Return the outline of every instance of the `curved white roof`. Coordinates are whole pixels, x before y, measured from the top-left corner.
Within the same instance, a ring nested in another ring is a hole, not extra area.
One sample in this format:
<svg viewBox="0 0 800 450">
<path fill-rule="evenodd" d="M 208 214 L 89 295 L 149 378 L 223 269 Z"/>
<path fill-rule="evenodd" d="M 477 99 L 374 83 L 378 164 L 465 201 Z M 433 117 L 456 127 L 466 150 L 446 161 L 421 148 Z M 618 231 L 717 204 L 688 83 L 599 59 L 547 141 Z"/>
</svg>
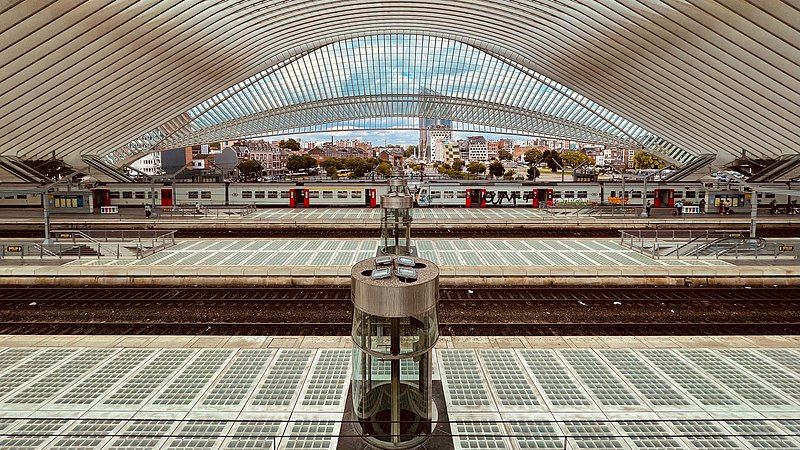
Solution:
<svg viewBox="0 0 800 450">
<path fill-rule="evenodd" d="M 751 2 L 612 0 L 596 2 L 543 0 L 511 1 L 470 0 L 382 1 L 348 0 L 211 2 L 196 0 L 150 2 L 131 0 L 45 3 L 13 0 L 0 4 L 0 154 L 31 158 L 48 158 L 53 152 L 71 162 L 83 153 L 109 157 L 114 163 L 129 160 L 138 152 L 208 140 L 307 129 L 323 124 L 382 117 L 405 118 L 433 114 L 478 127 L 612 143 L 642 145 L 680 163 L 702 153 L 719 153 L 718 163 L 733 160 L 745 149 L 751 157 L 768 157 L 800 152 L 800 13 L 796 2 Z"/>
</svg>

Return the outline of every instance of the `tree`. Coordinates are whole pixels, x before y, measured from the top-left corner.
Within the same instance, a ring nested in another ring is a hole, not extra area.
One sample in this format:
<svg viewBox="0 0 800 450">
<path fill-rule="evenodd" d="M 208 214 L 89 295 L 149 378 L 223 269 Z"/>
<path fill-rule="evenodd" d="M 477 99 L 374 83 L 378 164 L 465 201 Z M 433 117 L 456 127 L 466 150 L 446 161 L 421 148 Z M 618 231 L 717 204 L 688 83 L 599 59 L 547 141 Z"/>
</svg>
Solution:
<svg viewBox="0 0 800 450">
<path fill-rule="evenodd" d="M 553 173 L 557 173 L 563 165 L 560 154 L 554 150 L 547 150 L 542 153 L 542 160 L 546 163 Z"/>
<path fill-rule="evenodd" d="M 328 176 L 333 177 L 337 174 L 338 170 L 344 168 L 343 161 L 339 158 L 326 158 L 321 164 L 322 168 L 324 169 Z"/>
<path fill-rule="evenodd" d="M 286 167 L 291 172 L 296 172 L 313 168 L 317 166 L 316 159 L 308 155 L 288 155 Z"/>
<path fill-rule="evenodd" d="M 503 179 L 508 180 L 512 180 L 514 176 L 514 171 L 509 169 L 503 175 Z"/>
<path fill-rule="evenodd" d="M 486 172 L 486 166 L 483 164 L 477 161 L 471 161 L 467 166 L 467 171 L 473 175 L 482 174 Z"/>
<path fill-rule="evenodd" d="M 410 157 L 416 152 L 418 147 L 413 145 L 408 145 L 410 146 L 407 146 L 404 152 L 404 157 L 406 158 Z"/>
<path fill-rule="evenodd" d="M 633 164 L 635 169 L 661 169 L 666 166 L 664 162 L 660 159 L 649 153 L 642 151 L 635 151 L 633 159 Z"/>
<path fill-rule="evenodd" d="M 256 160 L 242 160 L 237 166 L 239 171 L 245 179 L 252 178 L 257 176 L 261 174 L 263 168 L 261 162 Z"/>
<path fill-rule="evenodd" d="M 377 165 L 376 172 L 380 175 L 386 178 L 388 178 L 391 174 L 392 170 L 392 166 L 387 162 L 386 161 L 382 161 Z"/>
<path fill-rule="evenodd" d="M 583 165 L 593 163 L 593 160 L 588 156 L 583 153 L 575 151 L 562 152 L 561 157 L 564 165 L 575 168 L 579 167 Z"/>
<path fill-rule="evenodd" d="M 540 174 L 538 169 L 534 166 L 530 166 L 527 171 L 528 179 L 529 180 L 535 180 Z"/>
<path fill-rule="evenodd" d="M 498 152 L 498 156 L 499 160 L 506 160 L 508 161 L 513 160 L 513 154 L 504 149 L 500 149 Z"/>
<path fill-rule="evenodd" d="M 464 175 L 462 171 L 460 170 L 451 169 L 447 170 L 446 175 L 452 179 L 462 179 Z"/>
<path fill-rule="evenodd" d="M 452 162 L 451 168 L 460 172 L 463 170 L 465 164 L 463 160 L 459 159 L 454 159 L 453 164 Z"/>
<path fill-rule="evenodd" d="M 526 162 L 530 165 L 535 165 L 539 163 L 543 158 L 542 152 L 538 149 L 532 149 L 524 152 L 524 158 Z"/>
<path fill-rule="evenodd" d="M 300 149 L 300 143 L 293 139 L 291 138 L 287 140 L 283 140 L 279 141 L 278 147 L 281 148 L 294 151 L 299 151 Z"/>
<path fill-rule="evenodd" d="M 500 161 L 495 161 L 490 164 L 488 168 L 489 170 L 489 174 L 494 177 L 500 177 L 504 174 L 505 170 L 504 166 L 503 165 Z"/>
</svg>

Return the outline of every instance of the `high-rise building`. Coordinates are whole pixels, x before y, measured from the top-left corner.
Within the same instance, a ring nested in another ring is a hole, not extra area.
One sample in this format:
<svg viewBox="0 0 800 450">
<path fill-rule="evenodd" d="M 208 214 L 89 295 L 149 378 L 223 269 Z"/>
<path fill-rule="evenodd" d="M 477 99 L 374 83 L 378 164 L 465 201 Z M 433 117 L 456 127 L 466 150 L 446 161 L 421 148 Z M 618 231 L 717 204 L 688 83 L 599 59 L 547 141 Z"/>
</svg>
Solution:
<svg viewBox="0 0 800 450">
<path fill-rule="evenodd" d="M 428 161 L 433 161 L 432 156 L 435 140 L 452 140 L 452 121 L 444 119 L 419 118 L 420 128 L 420 141 L 417 153 L 416 158 Z"/>
<path fill-rule="evenodd" d="M 489 160 L 498 158 L 499 145 L 499 141 L 490 140 L 486 142 L 487 148 L 487 159 Z"/>
<path fill-rule="evenodd" d="M 472 161 L 488 161 L 488 153 L 487 142 L 483 136 L 474 136 L 468 138 L 468 159 Z"/>
<path fill-rule="evenodd" d="M 158 175 L 163 173 L 162 169 L 161 152 L 154 152 L 136 160 L 129 165 L 136 171 L 149 175 Z"/>
<path fill-rule="evenodd" d="M 437 148 L 441 153 L 444 163 L 452 165 L 456 159 L 463 160 L 461 153 L 459 144 L 451 140 L 447 141 L 437 141 Z"/>
</svg>

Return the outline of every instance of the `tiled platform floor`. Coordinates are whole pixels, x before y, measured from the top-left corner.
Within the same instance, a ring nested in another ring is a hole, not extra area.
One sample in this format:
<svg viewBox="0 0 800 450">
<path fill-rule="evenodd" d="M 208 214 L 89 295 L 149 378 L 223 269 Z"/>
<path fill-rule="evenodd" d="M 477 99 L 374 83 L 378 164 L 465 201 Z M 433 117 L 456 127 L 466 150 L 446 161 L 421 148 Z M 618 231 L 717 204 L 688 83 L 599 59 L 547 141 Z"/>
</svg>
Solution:
<svg viewBox="0 0 800 450">
<path fill-rule="evenodd" d="M 666 338 L 662 337 L 483 338 L 443 339 L 436 351 L 434 378 L 441 379 L 457 449 L 500 449 L 559 448 L 590 449 L 800 449 L 800 340 L 790 337 L 753 337 Z M 29 449 L 218 449 L 251 448 L 320 449 L 335 448 L 348 387 L 350 356 L 347 338 L 291 338 L 103 336 L 19 337 L 0 338 L 0 406 L 0 448 Z"/>
<path fill-rule="evenodd" d="M 716 260 L 655 260 L 619 245 L 618 240 L 606 239 L 487 239 L 476 240 L 416 239 L 415 243 L 421 256 L 443 266 L 642 266 L 729 266 L 727 262 Z M 378 239 L 270 239 L 209 239 L 205 240 L 185 240 L 172 247 L 140 260 L 107 260 L 83 259 L 68 264 L 93 266 L 102 265 L 227 266 L 351 266 L 356 262 L 374 255 L 379 243 Z"/>
</svg>

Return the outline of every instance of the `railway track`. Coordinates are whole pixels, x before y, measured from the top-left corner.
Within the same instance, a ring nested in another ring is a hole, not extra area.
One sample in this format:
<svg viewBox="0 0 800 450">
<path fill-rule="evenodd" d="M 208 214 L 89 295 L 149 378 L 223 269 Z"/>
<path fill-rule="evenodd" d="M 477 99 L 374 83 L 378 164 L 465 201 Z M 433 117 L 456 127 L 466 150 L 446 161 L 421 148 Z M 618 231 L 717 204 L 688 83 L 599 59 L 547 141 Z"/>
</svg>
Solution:
<svg viewBox="0 0 800 450">
<path fill-rule="evenodd" d="M 113 288 L 89 287 L 78 289 L 71 288 L 33 287 L 21 289 L 16 288 L 0 288 L 0 302 L 56 301 L 61 302 L 136 302 L 169 301 L 175 302 L 196 301 L 214 302 L 225 301 L 248 302 L 350 302 L 349 288 L 209 288 L 175 287 L 140 288 Z M 623 288 L 522 288 L 507 287 L 503 288 L 440 289 L 440 302 L 487 301 L 557 302 L 570 301 L 599 302 L 618 301 L 681 301 L 704 302 L 713 301 L 722 302 L 745 301 L 788 301 L 800 299 L 800 288 L 688 288 L 684 287 L 656 288 L 639 287 Z"/>
<path fill-rule="evenodd" d="M 521 288 L 485 289 L 442 289 L 439 316 L 443 335 L 662 334 L 799 334 L 800 326 L 795 314 L 800 308 L 800 289 L 778 288 L 738 289 L 658 288 L 598 289 L 559 288 Z M 0 289 L 0 334 L 196 334 L 349 335 L 351 314 L 350 289 L 260 288 L 256 289 L 238 288 L 199 289 L 189 288 L 87 288 L 83 289 L 30 288 L 26 289 Z"/>
<path fill-rule="evenodd" d="M 800 322 L 747 322 L 735 323 L 723 322 L 661 323 L 645 322 L 629 323 L 619 322 L 585 323 L 519 322 L 505 323 L 440 323 L 440 335 L 445 336 L 514 336 L 537 335 L 667 335 L 748 335 L 797 334 L 800 330 Z M 131 322 L 95 323 L 91 322 L 4 322 L 0 327 L 0 334 L 116 335 L 285 335 L 289 336 L 306 335 L 325 335 L 340 336 L 350 334 L 352 325 L 348 322 L 249 323 L 217 323 L 213 322 L 193 323 L 154 322 L 147 323 Z"/>
</svg>

